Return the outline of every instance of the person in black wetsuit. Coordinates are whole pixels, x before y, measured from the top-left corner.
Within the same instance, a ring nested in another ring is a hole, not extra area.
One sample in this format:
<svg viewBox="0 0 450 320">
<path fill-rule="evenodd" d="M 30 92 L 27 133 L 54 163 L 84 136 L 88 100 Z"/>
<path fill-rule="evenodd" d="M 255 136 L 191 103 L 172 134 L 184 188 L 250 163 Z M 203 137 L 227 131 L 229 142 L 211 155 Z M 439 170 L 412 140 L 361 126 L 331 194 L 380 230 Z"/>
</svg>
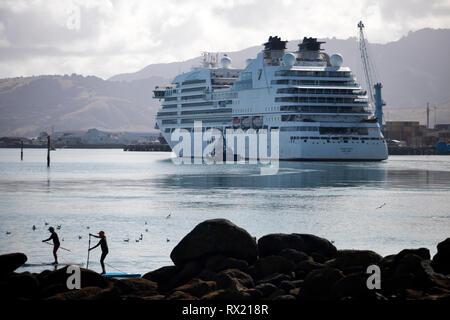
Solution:
<svg viewBox="0 0 450 320">
<path fill-rule="evenodd" d="M 106 273 L 104 264 L 104 260 L 109 251 L 108 250 L 105 233 L 104 231 L 100 231 L 98 234 L 98 236 L 93 234 L 90 234 L 90 236 L 92 236 L 96 238 L 100 238 L 101 239 L 98 244 L 93 247 L 89 249 L 89 251 L 99 246 L 101 246 L 102 254 L 100 260 L 100 261 L 102 268 L 102 273 L 100 274 L 104 274 Z"/>
<path fill-rule="evenodd" d="M 57 251 L 60 245 L 60 242 L 58 236 L 54 230 L 54 228 L 50 226 L 48 230 L 51 232 L 51 236 L 48 239 L 44 240 L 42 240 L 42 242 L 46 242 L 50 240 L 53 240 L 53 254 L 55 261 L 51 264 L 58 264 Z"/>
</svg>

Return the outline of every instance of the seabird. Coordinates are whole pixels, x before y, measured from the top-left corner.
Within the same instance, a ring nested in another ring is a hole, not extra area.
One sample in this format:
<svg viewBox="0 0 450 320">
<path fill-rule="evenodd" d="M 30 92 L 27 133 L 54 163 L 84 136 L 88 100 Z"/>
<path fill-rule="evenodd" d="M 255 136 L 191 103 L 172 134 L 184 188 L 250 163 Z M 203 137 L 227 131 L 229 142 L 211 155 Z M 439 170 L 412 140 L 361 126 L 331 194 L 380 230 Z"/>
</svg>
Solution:
<svg viewBox="0 0 450 320">
<path fill-rule="evenodd" d="M 383 203 L 382 205 L 376 208 L 377 209 L 379 209 L 386 205 L 386 203 Z"/>
</svg>

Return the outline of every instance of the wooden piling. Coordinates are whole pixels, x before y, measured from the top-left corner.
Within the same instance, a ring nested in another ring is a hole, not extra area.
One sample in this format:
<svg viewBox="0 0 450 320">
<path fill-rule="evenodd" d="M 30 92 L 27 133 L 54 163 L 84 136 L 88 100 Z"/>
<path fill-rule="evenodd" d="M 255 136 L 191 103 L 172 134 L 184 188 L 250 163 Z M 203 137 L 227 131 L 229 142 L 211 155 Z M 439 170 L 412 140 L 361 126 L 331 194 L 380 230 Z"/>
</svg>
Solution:
<svg viewBox="0 0 450 320">
<path fill-rule="evenodd" d="M 47 138 L 47 150 L 48 148 L 47 157 L 47 167 L 50 167 L 50 154 L 51 146 L 50 135 L 48 135 Z"/>
<path fill-rule="evenodd" d="M 21 140 L 21 161 L 23 161 L 23 144 L 24 146 L 23 140 Z"/>
</svg>

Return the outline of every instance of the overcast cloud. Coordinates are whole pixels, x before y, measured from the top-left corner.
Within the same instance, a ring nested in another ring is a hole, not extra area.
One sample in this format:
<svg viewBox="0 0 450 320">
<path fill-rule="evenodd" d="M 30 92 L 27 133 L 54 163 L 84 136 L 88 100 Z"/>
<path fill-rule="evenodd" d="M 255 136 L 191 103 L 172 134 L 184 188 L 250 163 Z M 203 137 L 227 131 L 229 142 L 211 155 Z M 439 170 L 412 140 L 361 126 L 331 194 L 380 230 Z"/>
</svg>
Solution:
<svg viewBox="0 0 450 320">
<path fill-rule="evenodd" d="M 357 35 L 356 23 L 362 19 L 366 26 L 366 34 L 371 42 L 383 43 L 397 40 L 409 32 L 424 28 L 450 28 L 450 0 L 328 0 L 314 1 L 292 0 L 199 0 L 195 1 L 155 0 L 148 1 L 114 0 L 57 0 L 53 1 L 33 0 L 0 0 L 0 78 L 46 74 L 66 74 L 75 73 L 100 76 L 106 78 L 119 73 L 136 71 L 152 63 L 167 62 L 185 60 L 199 55 L 200 51 L 235 51 L 263 43 L 269 35 L 278 35 L 287 40 L 298 39 L 303 36 L 348 38 Z"/>
</svg>

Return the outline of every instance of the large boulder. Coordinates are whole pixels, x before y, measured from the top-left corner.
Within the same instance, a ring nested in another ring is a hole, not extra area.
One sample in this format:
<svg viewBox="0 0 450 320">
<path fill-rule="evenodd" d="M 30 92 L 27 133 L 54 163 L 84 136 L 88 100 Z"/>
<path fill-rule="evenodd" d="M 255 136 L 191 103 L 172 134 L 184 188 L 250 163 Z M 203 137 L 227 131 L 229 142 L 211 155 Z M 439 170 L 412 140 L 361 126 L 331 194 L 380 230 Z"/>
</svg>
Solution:
<svg viewBox="0 0 450 320">
<path fill-rule="evenodd" d="M 331 267 L 337 268 L 343 270 L 355 268 L 360 268 L 362 272 L 370 265 L 377 265 L 381 262 L 382 258 L 379 254 L 369 250 L 339 250 L 335 259 L 328 261 L 326 264 Z"/>
<path fill-rule="evenodd" d="M 337 249 L 335 247 L 331 242 L 323 238 L 308 234 L 292 234 L 271 234 L 261 237 L 258 241 L 258 249 L 261 258 L 270 255 L 277 255 L 284 249 L 294 249 L 298 251 L 304 252 L 309 255 L 316 254 L 323 256 L 330 259 L 336 256 Z"/>
<path fill-rule="evenodd" d="M 447 239 L 441 242 L 437 245 L 437 252 L 435 256 L 433 258 L 432 265 L 435 271 L 446 275 L 450 274 L 450 238 L 447 238 Z"/>
<path fill-rule="evenodd" d="M 295 268 L 295 264 L 291 261 L 281 256 L 271 255 L 266 257 L 258 259 L 254 264 L 255 270 L 255 274 L 258 279 L 261 279 L 270 275 L 278 273 L 288 273 L 292 272 Z"/>
<path fill-rule="evenodd" d="M 210 255 L 218 254 L 222 254 L 226 256 L 244 260 L 251 264 L 257 259 L 257 247 L 255 239 L 245 230 L 237 226 L 231 222 L 225 219 L 213 219 L 207 220 L 197 225 L 190 233 L 185 236 L 171 252 L 170 256 L 175 265 L 183 265 L 188 261 L 205 258 Z"/>
<path fill-rule="evenodd" d="M 27 261 L 27 257 L 25 254 L 21 253 L 9 253 L 11 254 L 6 254 L 0 255 L 0 276 L 3 276 L 8 273 L 12 272 L 22 265 Z"/>
<path fill-rule="evenodd" d="M 310 272 L 305 279 L 303 285 L 304 290 L 303 293 L 306 297 L 310 298 L 321 299 L 325 299 L 329 298 L 331 289 L 335 283 L 344 277 L 341 271 L 337 269 L 333 268 L 322 268 Z"/>
</svg>

